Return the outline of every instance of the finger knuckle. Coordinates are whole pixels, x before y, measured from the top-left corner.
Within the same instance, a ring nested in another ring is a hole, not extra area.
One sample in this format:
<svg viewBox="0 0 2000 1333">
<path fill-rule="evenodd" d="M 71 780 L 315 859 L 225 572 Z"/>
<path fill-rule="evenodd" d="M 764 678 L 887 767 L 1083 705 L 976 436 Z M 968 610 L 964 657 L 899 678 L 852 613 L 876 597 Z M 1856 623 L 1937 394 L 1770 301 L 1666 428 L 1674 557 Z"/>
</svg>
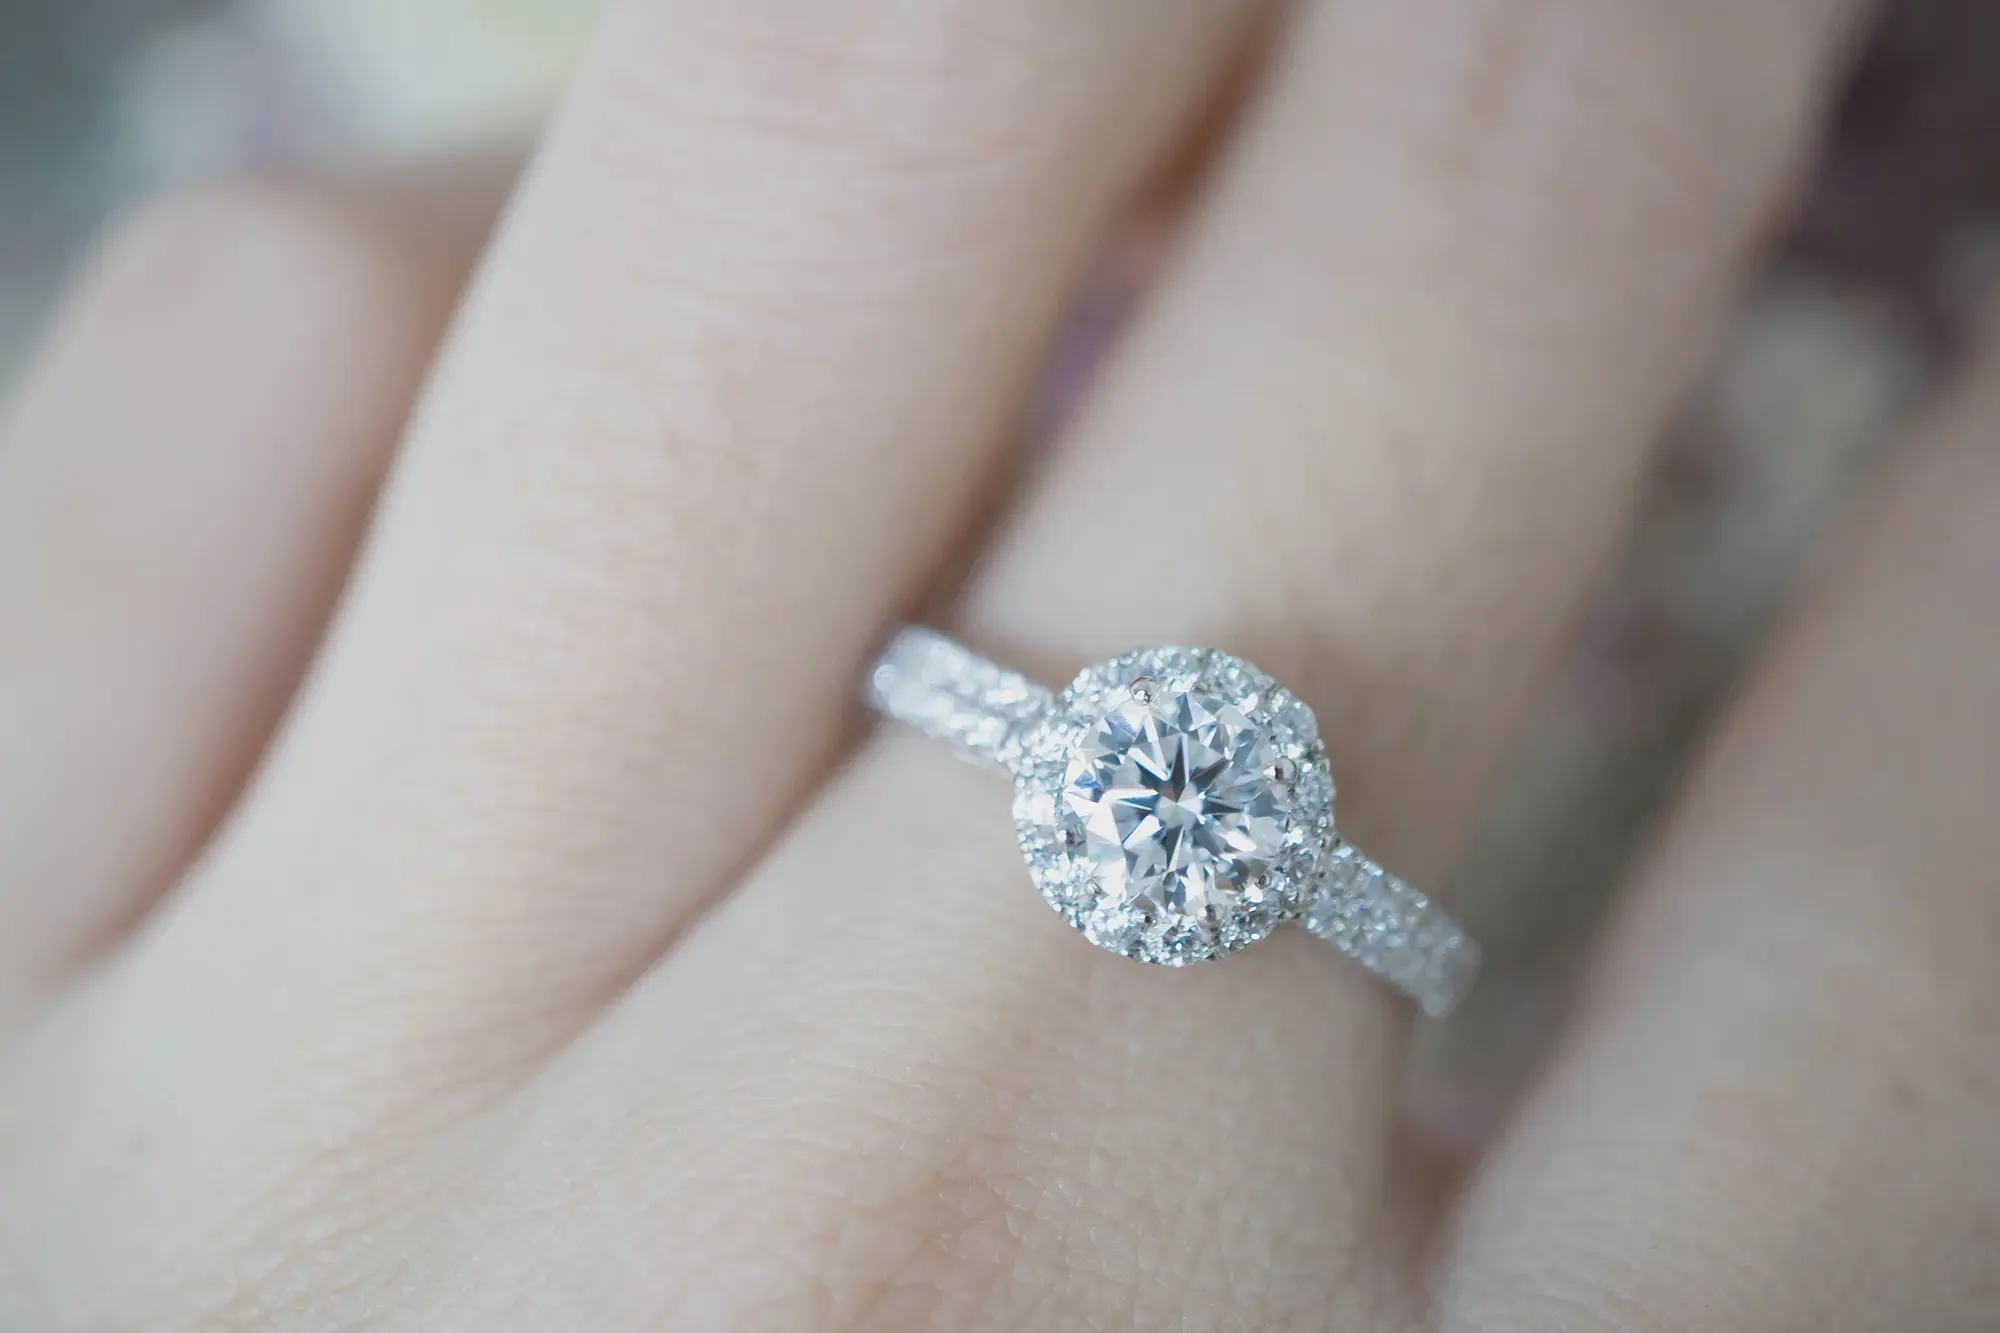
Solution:
<svg viewBox="0 0 2000 1333">
<path fill-rule="evenodd" d="M 761 183 L 773 200 L 766 222 L 780 226 L 797 212 L 778 201 L 809 190 L 813 226 L 840 225 L 850 217 L 907 234 L 929 226 L 958 233 L 1018 204 L 1020 182 L 1048 169 L 1088 141 L 1048 109 L 1052 102 L 1078 103 L 1086 96 L 1106 57 L 1102 42 L 1060 40 L 1106 26 L 1055 21 L 1052 5 L 915 4 L 735 6 L 657 16 L 624 33 L 623 46 L 648 52 L 696 46 L 714 54 L 689 78 L 661 80 L 654 60 L 609 60 L 585 102 L 578 141 L 615 166 L 627 188 L 679 198 L 681 162 L 665 152 L 660 126 L 691 126 L 755 145 L 760 159 L 790 161 L 797 169 Z"/>
</svg>

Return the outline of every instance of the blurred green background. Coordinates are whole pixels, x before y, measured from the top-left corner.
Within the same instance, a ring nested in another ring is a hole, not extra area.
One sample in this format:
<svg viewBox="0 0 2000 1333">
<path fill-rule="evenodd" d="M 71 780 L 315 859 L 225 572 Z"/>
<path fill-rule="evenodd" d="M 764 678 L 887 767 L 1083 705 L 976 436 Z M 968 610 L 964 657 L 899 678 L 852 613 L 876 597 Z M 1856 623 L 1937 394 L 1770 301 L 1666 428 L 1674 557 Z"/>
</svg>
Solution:
<svg viewBox="0 0 2000 1333">
<path fill-rule="evenodd" d="M 1923 389 L 1951 367 L 2000 253 L 2000 7 L 1980 0 L 1905 0 L 1888 6 L 1858 56 L 1822 149 L 1686 412 L 1668 435 L 1626 559 L 1580 624 L 1568 655 L 1458 892 L 1494 960 L 1481 1002 L 1426 1037 L 1421 1065 L 1468 1136 L 1494 1114 L 1555 1023 L 1592 920 L 1815 544 Z M 139 195 L 191 178 L 341 159 L 403 157 L 526 133 L 584 51 L 597 5 L 589 0 L 5 0 L 0 5 L 0 385 L 16 371 L 62 282 L 106 219 Z M 1058 399 L 1074 394 L 1106 332 L 1101 301 L 1087 311 L 1051 379 Z"/>
</svg>

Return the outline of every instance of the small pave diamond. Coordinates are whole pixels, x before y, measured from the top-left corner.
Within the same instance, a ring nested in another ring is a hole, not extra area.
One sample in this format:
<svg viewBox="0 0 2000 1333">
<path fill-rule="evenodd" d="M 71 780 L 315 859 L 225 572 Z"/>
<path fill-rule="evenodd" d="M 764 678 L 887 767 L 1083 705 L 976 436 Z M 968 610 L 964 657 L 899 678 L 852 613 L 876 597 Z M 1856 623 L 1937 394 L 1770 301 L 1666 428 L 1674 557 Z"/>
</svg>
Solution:
<svg viewBox="0 0 2000 1333">
<path fill-rule="evenodd" d="M 1012 768 L 1020 762 L 1024 740 L 1054 704 L 1051 690 L 972 653 L 944 636 L 916 627 L 905 627 L 884 650 L 868 678 L 867 699 L 873 707 L 932 736 L 952 742 L 966 755 Z"/>
<path fill-rule="evenodd" d="M 1444 912 L 1407 883 L 1348 845 L 1340 845 L 1327 856 L 1317 892 L 1302 916 L 1307 928 L 1409 993 L 1428 1014 L 1441 1015 L 1453 1008 L 1471 982 L 1479 964 L 1477 947 Z"/>
</svg>

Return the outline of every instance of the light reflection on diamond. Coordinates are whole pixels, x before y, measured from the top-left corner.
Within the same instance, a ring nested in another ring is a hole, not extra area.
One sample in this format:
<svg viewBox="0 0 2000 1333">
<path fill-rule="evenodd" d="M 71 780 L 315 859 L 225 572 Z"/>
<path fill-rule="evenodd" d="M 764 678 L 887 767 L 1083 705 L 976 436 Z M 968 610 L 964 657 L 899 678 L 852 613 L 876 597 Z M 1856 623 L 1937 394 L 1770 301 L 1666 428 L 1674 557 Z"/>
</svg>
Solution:
<svg viewBox="0 0 2000 1333">
<path fill-rule="evenodd" d="M 1017 789 L 1016 813 L 1024 851 L 1046 897 L 1099 946 L 1157 963 L 1178 964 L 1218 956 L 1268 933 L 1295 905 L 1330 831 L 1331 788 L 1308 711 L 1245 663 L 1197 650 L 1159 648 L 1085 671 L 1066 695 L 1066 713 Z"/>
<path fill-rule="evenodd" d="M 1232 913 L 1244 891 L 1267 873 L 1284 840 L 1288 796 L 1268 774 L 1276 757 L 1263 733 L 1231 701 L 1185 687 L 1153 691 L 1150 703 L 1130 695 L 1104 715 L 1067 759 L 1060 823 L 1080 831 L 1082 848 L 1106 897 L 1151 916 L 1166 916 L 1211 932 Z"/>
</svg>

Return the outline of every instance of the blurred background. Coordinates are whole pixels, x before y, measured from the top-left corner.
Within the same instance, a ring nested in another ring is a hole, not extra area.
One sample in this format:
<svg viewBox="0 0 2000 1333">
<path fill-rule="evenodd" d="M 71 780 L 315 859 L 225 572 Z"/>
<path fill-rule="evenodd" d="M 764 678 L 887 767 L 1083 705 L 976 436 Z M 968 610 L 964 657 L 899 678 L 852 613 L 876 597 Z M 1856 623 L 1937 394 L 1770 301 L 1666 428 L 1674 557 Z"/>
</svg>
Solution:
<svg viewBox="0 0 2000 1333">
<path fill-rule="evenodd" d="M 1476 1138 L 1548 1039 L 1590 928 L 1716 707 L 1828 527 L 1923 388 L 1950 367 L 2000 260 L 2000 7 L 1980 0 L 1903 0 L 1889 5 L 1859 56 L 1829 134 L 1704 381 L 1665 443 L 1626 558 L 1586 617 L 1521 755 L 1457 894 L 1493 957 L 1480 1004 L 1423 1036 L 1419 1074 L 1437 1094 L 1446 1132 Z M 61 283 L 106 218 L 136 196 L 189 178 L 328 160 L 417 155 L 458 142 L 521 136 L 551 102 L 584 47 L 598 4 L 579 0 L 0 0 L 0 386 L 9 381 Z M 1052 374 L 1038 430 L 1057 418 L 1143 281 L 1143 266 L 1120 265 L 1086 295 Z"/>
</svg>

